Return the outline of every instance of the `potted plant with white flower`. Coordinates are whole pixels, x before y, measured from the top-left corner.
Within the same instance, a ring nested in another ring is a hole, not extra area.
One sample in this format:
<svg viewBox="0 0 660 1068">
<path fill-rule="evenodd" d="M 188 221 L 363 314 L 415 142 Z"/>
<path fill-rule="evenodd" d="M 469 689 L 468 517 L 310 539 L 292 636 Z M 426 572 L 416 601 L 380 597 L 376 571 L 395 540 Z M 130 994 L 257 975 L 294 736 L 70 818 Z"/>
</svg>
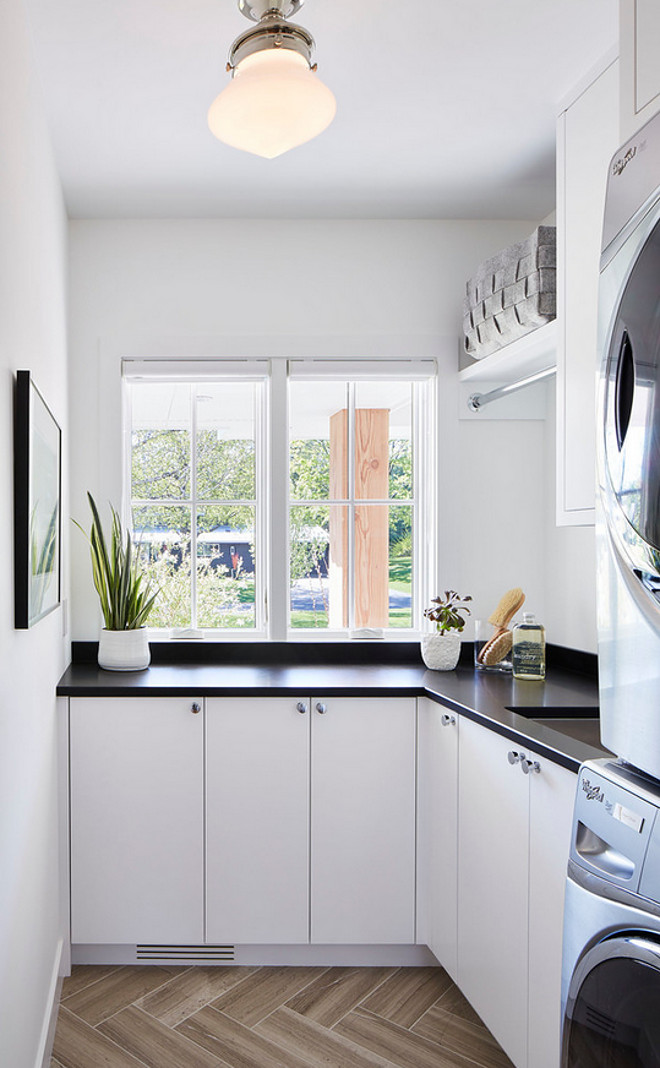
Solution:
<svg viewBox="0 0 660 1068">
<path fill-rule="evenodd" d="M 145 624 L 159 591 L 153 591 L 140 566 L 139 556 L 129 531 L 124 532 L 119 515 L 111 505 L 111 519 L 110 536 L 106 539 L 96 503 L 88 492 L 88 499 L 92 515 L 92 524 L 89 536 L 80 524 L 73 520 L 86 537 L 90 545 L 94 586 L 98 594 L 104 623 L 99 642 L 98 658 L 99 666 L 108 670 L 128 671 L 145 669 L 150 664 L 150 653 Z"/>
<path fill-rule="evenodd" d="M 421 645 L 422 658 L 428 668 L 436 670 L 453 670 L 458 662 L 461 646 L 461 635 L 466 623 L 466 616 L 471 613 L 466 603 L 472 600 L 471 596 L 461 597 L 455 590 L 446 590 L 444 595 L 432 599 L 431 606 L 424 610 L 424 616 L 436 625 L 433 633 L 423 635 Z"/>
</svg>

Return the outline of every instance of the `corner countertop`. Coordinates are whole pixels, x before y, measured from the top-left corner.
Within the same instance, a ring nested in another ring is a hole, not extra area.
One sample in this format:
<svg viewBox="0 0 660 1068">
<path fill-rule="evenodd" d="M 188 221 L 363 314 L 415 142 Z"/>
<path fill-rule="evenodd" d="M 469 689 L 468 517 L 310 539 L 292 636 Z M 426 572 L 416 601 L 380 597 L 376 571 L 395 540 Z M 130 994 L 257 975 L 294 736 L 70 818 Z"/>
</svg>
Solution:
<svg viewBox="0 0 660 1068">
<path fill-rule="evenodd" d="M 466 664 L 450 672 L 429 671 L 420 663 L 328 663 L 324 660 L 314 663 L 155 663 L 144 671 L 120 673 L 102 670 L 94 663 L 72 663 L 57 686 L 58 697 L 271 696 L 322 697 L 345 696 L 425 696 L 521 744 L 526 744 L 536 753 L 576 772 L 583 761 L 609 755 L 599 744 L 596 723 L 589 725 L 594 735 L 582 740 L 509 710 L 512 706 L 536 709 L 566 707 L 569 718 L 579 709 L 598 706 L 598 688 L 595 679 L 558 667 L 550 667 L 545 682 L 518 681 L 505 674 L 477 672 Z"/>
</svg>

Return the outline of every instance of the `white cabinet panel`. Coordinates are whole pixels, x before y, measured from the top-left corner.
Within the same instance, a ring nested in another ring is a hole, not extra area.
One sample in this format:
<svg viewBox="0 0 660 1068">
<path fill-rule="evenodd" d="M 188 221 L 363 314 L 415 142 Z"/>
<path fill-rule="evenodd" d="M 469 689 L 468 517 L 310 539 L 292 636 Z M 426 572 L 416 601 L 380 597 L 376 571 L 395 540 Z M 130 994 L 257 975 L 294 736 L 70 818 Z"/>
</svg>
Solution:
<svg viewBox="0 0 660 1068">
<path fill-rule="evenodd" d="M 210 942 L 304 944 L 309 939 L 309 737 L 310 727 L 309 698 L 300 701 L 308 711 L 302 714 L 297 711 L 297 698 L 208 698 L 207 705 L 207 938 Z"/>
<path fill-rule="evenodd" d="M 199 943 L 203 941 L 203 714 L 191 712 L 191 698 L 131 698 L 71 699 L 70 718 L 72 938 L 73 943 Z"/>
<path fill-rule="evenodd" d="M 415 939 L 415 698 L 337 698 L 323 699 L 327 711 L 322 715 L 316 710 L 318 699 L 314 698 L 312 711 L 311 876 L 311 940 L 318 944 L 412 944 Z"/>
<path fill-rule="evenodd" d="M 531 757 L 539 762 L 540 772 L 530 777 L 529 966 L 529 1068 L 556 1068 L 560 1061 L 560 1035 L 561 1021 L 560 1000 L 564 894 L 577 778 L 576 774 L 530 752 Z"/>
<path fill-rule="evenodd" d="M 595 403 L 598 362 L 597 341 L 597 320 L 599 265 L 606 183 L 609 162 L 619 143 L 619 96 L 618 63 L 614 62 L 562 113 L 558 120 L 557 153 L 558 318 L 560 325 L 557 360 L 557 525 L 590 525 L 594 523 L 595 481 Z"/>
<path fill-rule="evenodd" d="M 621 137 L 622 142 L 634 135 L 639 128 L 660 110 L 660 65 L 658 58 L 660 51 L 660 5 L 657 0 L 620 0 L 621 93 L 622 112 Z"/>
<path fill-rule="evenodd" d="M 511 765 L 508 760 L 509 751 L 520 749 L 516 744 L 463 717 L 460 726 L 459 762 L 458 977 L 460 988 L 518 1068 L 526 1064 L 527 1052 L 528 881 L 529 859 L 529 777 L 522 774 L 519 764 Z"/>
<path fill-rule="evenodd" d="M 436 702 L 423 698 L 418 701 L 418 817 L 417 856 L 418 868 L 417 891 L 417 943 L 427 944 L 438 960 L 455 980 L 457 976 L 457 893 L 458 838 L 458 753 L 460 716 Z"/>
</svg>

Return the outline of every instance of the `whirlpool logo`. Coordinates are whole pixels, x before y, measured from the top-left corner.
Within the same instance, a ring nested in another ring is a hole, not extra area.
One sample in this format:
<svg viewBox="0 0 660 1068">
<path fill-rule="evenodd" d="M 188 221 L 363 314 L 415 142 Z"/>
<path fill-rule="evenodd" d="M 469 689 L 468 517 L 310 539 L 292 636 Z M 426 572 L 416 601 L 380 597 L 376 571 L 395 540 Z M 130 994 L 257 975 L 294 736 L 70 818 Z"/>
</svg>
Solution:
<svg viewBox="0 0 660 1068">
<path fill-rule="evenodd" d="M 604 799 L 604 793 L 598 785 L 593 785 L 588 778 L 582 778 L 582 788 L 586 795 L 588 800 L 594 800 L 602 803 Z"/>
<path fill-rule="evenodd" d="M 613 161 L 612 166 L 612 174 L 616 176 L 620 176 L 627 166 L 630 163 L 637 153 L 637 145 L 635 145 L 630 147 L 624 155 Z"/>
</svg>

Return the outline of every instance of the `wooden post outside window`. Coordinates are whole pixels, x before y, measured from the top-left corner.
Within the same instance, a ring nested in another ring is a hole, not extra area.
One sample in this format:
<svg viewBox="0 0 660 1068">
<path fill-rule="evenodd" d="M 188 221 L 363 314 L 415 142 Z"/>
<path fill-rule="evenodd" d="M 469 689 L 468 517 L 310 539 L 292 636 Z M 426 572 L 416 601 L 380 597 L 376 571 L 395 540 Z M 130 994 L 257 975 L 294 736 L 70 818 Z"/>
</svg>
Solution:
<svg viewBox="0 0 660 1068">
<path fill-rule="evenodd" d="M 355 528 L 354 532 L 355 598 L 354 627 L 387 628 L 389 620 L 389 509 L 387 505 L 371 505 L 363 502 L 389 499 L 389 409 L 355 409 Z M 348 566 L 348 505 L 331 505 L 329 521 L 330 552 L 329 573 L 329 592 L 330 596 L 329 627 L 344 630 L 348 625 L 348 603 L 349 589 Z M 348 496 L 347 429 L 347 410 L 342 409 L 330 417 L 330 499 L 346 500 Z"/>
</svg>

